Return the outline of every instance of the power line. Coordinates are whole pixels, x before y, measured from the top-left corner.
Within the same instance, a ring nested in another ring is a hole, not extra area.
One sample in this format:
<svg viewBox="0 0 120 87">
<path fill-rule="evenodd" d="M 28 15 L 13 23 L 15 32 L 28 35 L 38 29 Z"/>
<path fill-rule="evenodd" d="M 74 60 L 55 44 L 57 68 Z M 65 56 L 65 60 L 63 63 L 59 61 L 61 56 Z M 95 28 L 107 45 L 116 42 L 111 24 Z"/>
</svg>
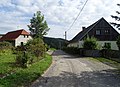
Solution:
<svg viewBox="0 0 120 87">
<path fill-rule="evenodd" d="M 83 10 L 88 1 L 89 0 L 86 0 L 83 6 L 78 14 L 73 22 L 68 29 L 69 30 L 64 31 L 66 32 L 71 29 L 74 24 Z"/>
</svg>

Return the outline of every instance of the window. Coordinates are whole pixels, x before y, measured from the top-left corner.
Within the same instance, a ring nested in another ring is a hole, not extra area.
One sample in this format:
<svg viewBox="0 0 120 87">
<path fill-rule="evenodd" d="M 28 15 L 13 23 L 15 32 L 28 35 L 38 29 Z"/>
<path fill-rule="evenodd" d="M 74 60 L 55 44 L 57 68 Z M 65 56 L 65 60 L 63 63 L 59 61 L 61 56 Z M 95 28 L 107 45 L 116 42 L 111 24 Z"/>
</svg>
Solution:
<svg viewBox="0 0 120 87">
<path fill-rule="evenodd" d="M 109 30 L 105 30 L 105 32 L 104 30 L 105 34 L 109 34 L 110 33 Z"/>
<path fill-rule="evenodd" d="M 27 39 L 29 37 L 27 34 Z"/>
<path fill-rule="evenodd" d="M 96 30 L 96 35 L 100 35 L 100 30 Z"/>
<path fill-rule="evenodd" d="M 25 39 L 25 34 L 24 37 Z"/>
</svg>

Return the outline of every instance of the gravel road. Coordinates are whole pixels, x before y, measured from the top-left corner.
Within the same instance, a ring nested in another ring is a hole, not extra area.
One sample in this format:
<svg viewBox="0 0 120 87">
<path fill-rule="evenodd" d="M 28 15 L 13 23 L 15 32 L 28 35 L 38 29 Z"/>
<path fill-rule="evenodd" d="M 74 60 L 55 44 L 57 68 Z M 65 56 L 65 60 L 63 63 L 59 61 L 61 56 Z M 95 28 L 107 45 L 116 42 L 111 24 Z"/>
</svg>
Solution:
<svg viewBox="0 0 120 87">
<path fill-rule="evenodd" d="M 44 75 L 34 82 L 31 87 L 120 87 L 120 78 L 114 73 L 113 73 L 115 70 L 116 69 L 107 65 L 96 61 L 92 62 L 93 61 L 88 60 L 88 58 L 76 57 L 69 55 L 60 50 L 56 50 L 58 51 L 53 52 L 52 57 L 53 55 L 53 63 L 49 69 L 44 73 Z"/>
</svg>

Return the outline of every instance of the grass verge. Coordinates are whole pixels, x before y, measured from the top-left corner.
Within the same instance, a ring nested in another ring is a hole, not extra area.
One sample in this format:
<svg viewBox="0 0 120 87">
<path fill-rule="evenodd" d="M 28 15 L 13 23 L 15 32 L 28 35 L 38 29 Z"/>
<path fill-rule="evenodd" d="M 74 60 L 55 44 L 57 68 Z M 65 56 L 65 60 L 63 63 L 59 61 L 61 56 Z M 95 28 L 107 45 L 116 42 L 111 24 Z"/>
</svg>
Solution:
<svg viewBox="0 0 120 87">
<path fill-rule="evenodd" d="M 13 71 L 17 69 L 17 67 L 12 67 L 12 64 L 15 63 L 15 56 L 12 52 L 11 50 L 4 50 L 4 52 L 0 53 L 0 74 L 5 74 L 11 71 Z"/>
<path fill-rule="evenodd" d="M 118 69 L 118 73 L 120 74 L 120 63 L 117 62 L 109 59 L 103 58 L 88 58 L 91 60 L 98 61 L 96 62 L 101 62 L 110 66 Z"/>
<path fill-rule="evenodd" d="M 50 48 L 50 50 L 55 51 L 57 49 L 53 48 Z"/>
<path fill-rule="evenodd" d="M 4 78 L 0 78 L 0 87 L 22 87 L 29 86 L 31 83 L 32 82 L 35 80 L 44 73 L 45 70 L 49 67 L 52 62 L 52 57 L 49 55 L 47 53 L 44 59 L 33 64 L 27 68 L 23 69 L 24 68 L 18 68 L 16 69 L 15 67 L 15 73 L 8 76 Z M 6 71 L 8 70 L 4 71 L 5 72 L 1 71 L 4 73 L 9 71 L 10 70 Z"/>
</svg>

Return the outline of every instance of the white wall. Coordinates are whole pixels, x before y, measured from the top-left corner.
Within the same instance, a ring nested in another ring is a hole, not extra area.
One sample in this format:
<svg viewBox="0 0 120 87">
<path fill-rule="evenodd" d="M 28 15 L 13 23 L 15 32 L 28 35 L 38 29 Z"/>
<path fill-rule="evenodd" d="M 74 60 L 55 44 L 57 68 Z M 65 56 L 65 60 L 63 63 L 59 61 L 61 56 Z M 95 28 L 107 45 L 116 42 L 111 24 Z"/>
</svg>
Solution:
<svg viewBox="0 0 120 87">
<path fill-rule="evenodd" d="M 29 35 L 27 39 L 27 34 L 24 38 L 24 35 L 20 35 L 15 41 L 15 46 L 17 46 L 21 45 L 21 41 L 22 42 L 25 44 L 26 44 L 28 40 L 32 39 L 31 35 L 30 37 Z"/>
<path fill-rule="evenodd" d="M 101 48 L 103 47 L 105 43 L 111 43 L 111 49 L 114 50 L 118 50 L 118 48 L 116 42 L 117 41 L 97 41 L 99 48 L 99 49 L 103 49 Z M 83 41 L 79 41 L 79 46 L 81 49 L 83 45 Z"/>
<path fill-rule="evenodd" d="M 79 43 L 77 42 L 73 43 L 71 43 L 67 46 L 70 47 L 79 47 Z"/>
<path fill-rule="evenodd" d="M 117 41 L 97 41 L 99 45 L 100 49 L 102 49 L 102 47 L 103 47 L 105 43 L 111 43 L 111 49 L 114 50 L 118 50 L 118 48 L 116 42 Z"/>
<path fill-rule="evenodd" d="M 103 49 L 101 48 L 103 47 L 105 43 L 111 43 L 111 49 L 114 50 L 118 50 L 118 48 L 116 42 L 117 41 L 97 41 L 99 48 L 99 49 Z M 71 43 L 67 46 L 70 47 L 76 47 L 83 48 L 83 41 L 80 41 L 75 43 Z"/>
</svg>

